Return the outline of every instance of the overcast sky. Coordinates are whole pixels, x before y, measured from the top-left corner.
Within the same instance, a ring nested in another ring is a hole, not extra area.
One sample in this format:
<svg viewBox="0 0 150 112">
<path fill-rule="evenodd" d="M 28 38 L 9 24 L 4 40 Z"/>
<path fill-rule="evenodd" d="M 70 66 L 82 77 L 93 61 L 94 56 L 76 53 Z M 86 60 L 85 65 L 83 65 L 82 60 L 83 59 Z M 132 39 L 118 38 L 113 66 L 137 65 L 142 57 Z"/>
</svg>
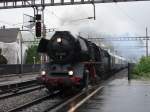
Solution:
<svg viewBox="0 0 150 112">
<path fill-rule="evenodd" d="M 48 28 L 57 28 L 61 29 L 66 28 L 70 28 L 78 31 L 83 29 L 94 30 L 105 33 L 109 34 L 122 35 L 126 34 L 135 35 L 144 35 L 145 33 L 145 26 L 150 27 L 150 2 L 129 2 L 127 3 L 110 3 L 96 4 L 96 20 L 88 20 L 83 18 L 85 18 L 93 16 L 93 6 L 91 5 L 85 5 L 67 6 L 47 7 L 45 10 L 45 23 Z M 24 9 L 14 9 L 8 10 L 10 9 L 0 10 L 1 17 L 0 20 L 0 25 L 11 25 L 20 23 L 20 26 L 23 22 L 23 14 L 26 14 L 33 15 L 33 9 L 31 8 L 28 8 Z M 82 19 L 84 20 L 79 20 Z"/>
<path fill-rule="evenodd" d="M 96 4 L 96 20 L 91 20 L 85 19 L 83 18 L 92 17 L 93 15 L 93 6 L 91 5 L 85 5 L 67 6 L 47 7 L 46 6 L 45 13 L 45 23 L 48 29 L 49 28 L 56 28 L 60 30 L 68 29 L 77 32 L 81 31 L 84 32 L 92 32 L 100 34 L 104 34 L 116 36 L 144 36 L 145 34 L 145 28 L 148 27 L 149 29 L 149 35 L 150 33 L 150 2 L 145 2 L 141 1 L 143 2 L 134 2 L 114 3 L 110 3 Z M 14 9 L 8 10 L 10 9 L 0 10 L 1 17 L 0 20 L 0 25 L 5 25 L 9 27 L 16 27 L 20 25 L 21 26 L 23 22 L 23 14 L 33 15 L 33 9 L 31 8 L 28 8 L 24 9 Z"/>
</svg>

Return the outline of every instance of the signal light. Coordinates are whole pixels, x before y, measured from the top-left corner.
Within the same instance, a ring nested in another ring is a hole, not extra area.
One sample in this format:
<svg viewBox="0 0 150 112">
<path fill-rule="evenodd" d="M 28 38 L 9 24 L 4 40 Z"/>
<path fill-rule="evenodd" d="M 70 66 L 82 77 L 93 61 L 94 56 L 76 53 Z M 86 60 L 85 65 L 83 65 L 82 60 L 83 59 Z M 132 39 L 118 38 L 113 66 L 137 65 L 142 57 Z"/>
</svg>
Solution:
<svg viewBox="0 0 150 112">
<path fill-rule="evenodd" d="M 35 16 L 36 20 L 41 20 L 41 14 L 36 14 Z"/>
<path fill-rule="evenodd" d="M 41 37 L 41 22 L 36 22 L 36 37 Z"/>
</svg>

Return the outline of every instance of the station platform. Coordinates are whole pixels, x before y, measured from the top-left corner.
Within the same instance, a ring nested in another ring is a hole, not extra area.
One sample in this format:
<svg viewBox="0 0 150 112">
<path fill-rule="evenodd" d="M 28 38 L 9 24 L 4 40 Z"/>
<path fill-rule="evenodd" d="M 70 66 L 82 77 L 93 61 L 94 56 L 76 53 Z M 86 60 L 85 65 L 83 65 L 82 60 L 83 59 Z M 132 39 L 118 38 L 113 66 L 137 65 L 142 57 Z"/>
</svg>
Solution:
<svg viewBox="0 0 150 112">
<path fill-rule="evenodd" d="M 127 71 L 123 70 L 123 71 L 116 75 L 114 79 L 114 80 L 109 81 L 105 86 L 104 84 L 104 88 L 95 95 L 79 108 L 76 112 L 150 112 L 150 81 L 142 81 L 134 80 L 128 81 L 127 76 Z"/>
</svg>

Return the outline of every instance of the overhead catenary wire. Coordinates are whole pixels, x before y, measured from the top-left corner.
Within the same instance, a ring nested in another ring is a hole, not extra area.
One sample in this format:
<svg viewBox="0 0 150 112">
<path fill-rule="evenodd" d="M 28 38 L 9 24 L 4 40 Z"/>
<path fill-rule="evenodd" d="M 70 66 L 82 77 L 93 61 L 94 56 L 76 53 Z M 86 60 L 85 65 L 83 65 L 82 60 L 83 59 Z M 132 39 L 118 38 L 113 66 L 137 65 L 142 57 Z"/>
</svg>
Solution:
<svg viewBox="0 0 150 112">
<path fill-rule="evenodd" d="M 140 23 L 136 21 L 133 17 L 134 16 L 129 15 L 121 6 L 120 8 L 120 5 L 116 2 L 114 3 L 116 7 L 114 8 L 118 8 L 120 12 L 122 12 L 128 19 L 129 20 L 133 23 L 140 28 L 140 29 L 145 31 L 145 29 L 147 26 Z"/>
<path fill-rule="evenodd" d="M 125 12 L 123 8 L 121 8 L 116 2 L 115 5 L 116 3 L 116 7 L 117 5 L 120 10 L 121 11 L 133 22 L 137 25 L 141 26 L 140 27 L 140 28 L 144 29 L 144 32 L 146 28 L 146 43 L 145 41 L 146 47 L 145 45 L 146 49 L 146 54 L 147 58 L 149 53 L 147 52 L 149 51 L 148 48 L 148 38 L 147 40 L 148 34 L 148 30 L 147 25 L 142 25 L 144 24 L 139 23 L 132 17 L 127 13 Z M 143 27 L 144 28 L 142 28 L 142 27 Z"/>
</svg>

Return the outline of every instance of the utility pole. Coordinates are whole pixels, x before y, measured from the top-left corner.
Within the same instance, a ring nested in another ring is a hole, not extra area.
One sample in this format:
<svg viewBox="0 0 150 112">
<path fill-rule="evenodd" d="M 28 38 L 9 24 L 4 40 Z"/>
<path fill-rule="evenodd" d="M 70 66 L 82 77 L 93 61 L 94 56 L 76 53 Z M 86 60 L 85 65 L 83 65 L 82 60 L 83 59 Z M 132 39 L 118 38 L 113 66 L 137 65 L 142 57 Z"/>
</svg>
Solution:
<svg viewBox="0 0 150 112">
<path fill-rule="evenodd" d="M 148 57 L 148 30 L 146 26 L 146 57 Z"/>
<path fill-rule="evenodd" d="M 96 13 L 94 1 L 93 3 L 92 1 L 94 13 L 94 20 L 96 20 Z"/>
</svg>

